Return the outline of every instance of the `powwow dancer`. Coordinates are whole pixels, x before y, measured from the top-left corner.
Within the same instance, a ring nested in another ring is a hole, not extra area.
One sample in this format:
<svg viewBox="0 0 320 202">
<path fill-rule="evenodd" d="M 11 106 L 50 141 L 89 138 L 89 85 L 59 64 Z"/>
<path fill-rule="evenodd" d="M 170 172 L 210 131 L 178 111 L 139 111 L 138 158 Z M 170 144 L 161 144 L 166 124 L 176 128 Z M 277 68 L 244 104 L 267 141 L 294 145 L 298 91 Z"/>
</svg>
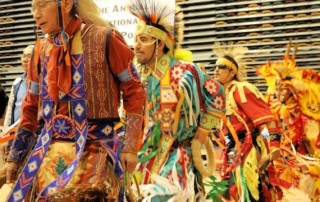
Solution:
<svg viewBox="0 0 320 202">
<path fill-rule="evenodd" d="M 145 110 L 145 143 L 140 152 L 141 161 L 137 175 L 140 180 L 140 187 L 145 201 L 195 201 L 203 198 L 204 190 L 202 180 L 203 175 L 207 176 L 212 174 L 214 158 L 212 145 L 208 137 L 211 128 L 219 122 L 224 108 L 224 99 L 222 86 L 203 72 L 199 67 L 192 63 L 174 59 L 188 53 L 179 48 L 179 43 L 182 39 L 182 13 L 175 10 L 174 6 L 163 1 L 147 0 L 131 1 L 130 12 L 141 20 L 136 29 L 134 49 L 137 69 L 139 69 L 142 83 L 147 94 L 147 99 Z M 200 150 L 201 143 L 205 145 L 210 154 L 209 167 L 206 169 L 198 165 L 202 164 Z"/>
<path fill-rule="evenodd" d="M 289 189 L 291 187 L 295 187 L 306 192 L 313 201 L 320 201 L 320 168 L 319 164 L 320 158 L 320 101 L 319 97 L 320 91 L 320 73 L 310 69 L 304 69 L 296 67 L 295 55 L 298 45 L 290 56 L 291 42 L 287 45 L 287 50 L 282 62 L 270 62 L 258 68 L 257 73 L 261 77 L 265 78 L 268 85 L 268 88 L 266 97 L 279 126 L 283 127 L 283 137 L 281 141 L 281 145 L 282 157 L 276 161 L 274 159 L 274 166 L 269 168 L 273 178 L 270 178 L 270 182 L 279 186 L 285 189 Z"/>
<path fill-rule="evenodd" d="M 223 48 L 220 43 L 216 43 L 213 51 L 217 58 L 214 68 L 214 78 L 221 83 L 222 83 L 225 89 L 226 103 L 226 116 L 221 123 L 219 134 L 220 138 L 219 145 L 223 145 L 224 153 L 224 164 L 221 172 L 222 180 L 227 180 L 229 189 L 224 195 L 224 199 L 228 201 L 268 201 L 266 202 L 276 201 L 275 194 L 280 190 L 268 183 L 268 174 L 264 171 L 267 165 L 259 165 L 261 158 L 268 156 L 269 148 L 271 151 L 279 149 L 280 134 L 281 129 L 276 126 L 274 119 L 269 107 L 256 87 L 245 81 L 246 77 L 245 70 L 246 66 L 242 61 L 243 56 L 247 53 L 248 48 L 244 47 L 237 47 L 230 43 Z"/>
</svg>

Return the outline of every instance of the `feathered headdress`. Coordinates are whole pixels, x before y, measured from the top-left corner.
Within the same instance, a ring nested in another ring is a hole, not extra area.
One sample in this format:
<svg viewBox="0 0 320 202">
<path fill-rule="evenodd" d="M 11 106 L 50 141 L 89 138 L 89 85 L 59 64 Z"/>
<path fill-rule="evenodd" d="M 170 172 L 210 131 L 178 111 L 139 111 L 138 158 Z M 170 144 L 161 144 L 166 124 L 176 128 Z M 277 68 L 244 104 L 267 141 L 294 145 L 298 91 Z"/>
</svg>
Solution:
<svg viewBox="0 0 320 202">
<path fill-rule="evenodd" d="M 222 46 L 218 41 L 214 45 L 213 52 L 218 58 L 216 62 L 217 65 L 222 64 L 227 66 L 232 69 L 236 72 L 236 77 L 238 81 L 242 81 L 246 80 L 246 70 L 245 72 L 246 66 L 242 60 L 244 55 L 248 52 L 248 48 L 246 47 L 236 46 L 235 47 L 233 43 L 228 43 L 226 47 L 224 49 Z"/>
<path fill-rule="evenodd" d="M 172 57 L 176 48 L 178 48 L 180 43 L 183 39 L 183 15 L 179 7 L 175 7 L 167 2 L 166 1 L 152 0 L 130 0 L 130 5 L 128 5 L 129 12 L 141 20 L 136 29 L 136 35 L 144 34 L 149 35 L 158 39 L 164 42 L 166 46 L 169 50 L 168 55 Z"/>
<path fill-rule="evenodd" d="M 320 120 L 320 99 L 318 95 L 320 94 L 320 73 L 310 69 L 301 69 L 297 68 L 295 59 L 295 55 L 297 50 L 297 45 L 294 46 L 294 52 L 290 56 L 291 40 L 287 46 L 287 49 L 282 61 L 280 62 L 268 62 L 267 64 L 260 66 L 257 70 L 257 74 L 265 79 L 268 86 L 267 93 L 269 96 L 275 94 L 275 91 L 280 88 L 280 86 L 289 88 L 295 97 L 298 102 L 302 112 L 307 116 L 314 118 L 312 119 Z"/>
</svg>

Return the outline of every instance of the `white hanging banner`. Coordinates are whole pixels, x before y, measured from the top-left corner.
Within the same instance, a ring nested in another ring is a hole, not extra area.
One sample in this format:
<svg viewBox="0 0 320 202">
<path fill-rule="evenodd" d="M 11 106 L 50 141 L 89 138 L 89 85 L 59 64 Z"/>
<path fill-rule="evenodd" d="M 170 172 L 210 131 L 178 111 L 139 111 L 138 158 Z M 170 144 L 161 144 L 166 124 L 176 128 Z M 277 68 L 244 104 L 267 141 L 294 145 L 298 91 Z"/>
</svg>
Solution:
<svg viewBox="0 0 320 202">
<path fill-rule="evenodd" d="M 139 19 L 138 19 L 131 14 L 126 10 L 126 5 L 128 4 L 128 0 L 94 0 L 94 1 L 100 10 L 102 17 L 112 23 L 119 31 L 122 34 L 126 41 L 129 46 L 133 46 L 134 40 L 134 36 L 135 28 L 139 21 Z"/>
</svg>

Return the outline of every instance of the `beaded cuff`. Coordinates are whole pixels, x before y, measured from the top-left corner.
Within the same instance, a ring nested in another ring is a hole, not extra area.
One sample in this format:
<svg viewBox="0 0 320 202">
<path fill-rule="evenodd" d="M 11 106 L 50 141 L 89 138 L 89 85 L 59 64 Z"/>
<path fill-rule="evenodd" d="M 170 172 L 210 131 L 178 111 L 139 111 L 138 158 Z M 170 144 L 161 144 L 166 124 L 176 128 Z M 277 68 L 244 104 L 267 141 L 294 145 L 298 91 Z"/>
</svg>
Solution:
<svg viewBox="0 0 320 202">
<path fill-rule="evenodd" d="M 37 139 L 35 135 L 31 132 L 22 128 L 19 128 L 15 137 L 12 144 L 9 156 L 9 161 L 14 161 L 21 165 L 24 160 L 25 159 L 27 154 L 31 151 Z"/>
<path fill-rule="evenodd" d="M 141 140 L 142 128 L 143 118 L 142 116 L 138 114 L 129 113 L 127 114 L 126 129 L 126 134 L 123 142 L 123 146 L 121 150 L 123 152 L 136 154 L 137 153 L 139 149 L 139 145 L 141 145 Z"/>
</svg>

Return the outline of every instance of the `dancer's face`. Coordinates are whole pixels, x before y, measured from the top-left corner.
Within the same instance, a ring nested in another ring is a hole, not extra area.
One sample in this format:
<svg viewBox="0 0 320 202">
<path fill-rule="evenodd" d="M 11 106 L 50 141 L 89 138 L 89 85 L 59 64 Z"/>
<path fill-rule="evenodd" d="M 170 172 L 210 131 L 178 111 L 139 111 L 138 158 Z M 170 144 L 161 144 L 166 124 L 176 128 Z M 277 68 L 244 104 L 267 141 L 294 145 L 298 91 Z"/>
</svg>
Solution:
<svg viewBox="0 0 320 202">
<path fill-rule="evenodd" d="M 280 102 L 285 102 L 289 99 L 292 94 L 292 93 L 289 87 L 285 85 L 281 85 L 278 89 L 277 94 L 277 96 Z"/>
<path fill-rule="evenodd" d="M 31 11 L 36 22 L 37 27 L 41 30 L 43 34 L 49 34 L 54 33 L 59 31 L 59 26 L 57 10 L 57 4 L 56 0 L 33 0 Z"/>
<path fill-rule="evenodd" d="M 155 58 L 156 40 L 154 37 L 143 34 L 140 35 L 136 35 L 135 40 L 134 49 L 134 53 L 138 63 L 145 65 L 145 64 L 154 62 L 156 57 Z"/>
<path fill-rule="evenodd" d="M 233 70 L 227 66 L 223 64 L 215 64 L 214 67 L 213 77 L 219 82 L 223 84 L 230 82 L 232 80 L 233 80 L 235 74 Z"/>
</svg>

